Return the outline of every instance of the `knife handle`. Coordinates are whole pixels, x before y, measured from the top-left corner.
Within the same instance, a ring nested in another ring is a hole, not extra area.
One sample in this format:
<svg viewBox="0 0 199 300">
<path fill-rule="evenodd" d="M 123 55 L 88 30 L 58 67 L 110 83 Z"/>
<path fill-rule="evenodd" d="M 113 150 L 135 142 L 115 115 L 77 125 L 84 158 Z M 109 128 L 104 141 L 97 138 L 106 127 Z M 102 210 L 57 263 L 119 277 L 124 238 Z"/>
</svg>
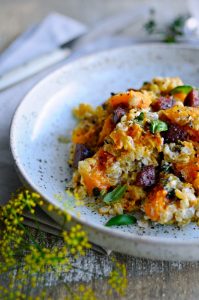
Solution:
<svg viewBox="0 0 199 300">
<path fill-rule="evenodd" d="M 8 72 L 4 75 L 0 77 L 0 91 L 5 89 L 32 76 L 49 67 L 65 59 L 70 55 L 71 51 L 68 47 L 63 49 L 56 49 L 56 50 L 41 56 L 37 58 L 32 60 L 27 63 L 15 68 Z"/>
</svg>

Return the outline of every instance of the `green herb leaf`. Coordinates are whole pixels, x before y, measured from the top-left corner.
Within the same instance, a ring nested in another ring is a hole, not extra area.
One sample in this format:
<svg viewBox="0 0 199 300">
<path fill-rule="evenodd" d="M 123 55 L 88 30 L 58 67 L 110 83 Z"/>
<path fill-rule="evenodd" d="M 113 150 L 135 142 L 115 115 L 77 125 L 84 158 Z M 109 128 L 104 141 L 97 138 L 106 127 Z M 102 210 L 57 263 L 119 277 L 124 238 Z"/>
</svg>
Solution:
<svg viewBox="0 0 199 300">
<path fill-rule="evenodd" d="M 127 225 L 136 223 L 136 218 L 134 216 L 126 215 L 128 214 L 124 214 L 122 215 L 118 215 L 111 218 L 105 225 L 106 226 L 112 226 L 116 225 L 118 226 L 123 225 Z"/>
<path fill-rule="evenodd" d="M 163 172 L 167 173 L 171 172 L 172 168 L 172 167 L 170 163 L 166 163 L 161 166 L 161 171 L 163 171 Z"/>
<path fill-rule="evenodd" d="M 151 19 L 147 21 L 144 25 L 144 27 L 147 33 L 150 34 L 154 33 L 156 29 L 157 25 L 155 20 L 153 19 Z"/>
<path fill-rule="evenodd" d="M 168 43 L 175 43 L 176 42 L 176 38 L 175 35 L 168 34 L 168 36 L 167 34 L 163 40 L 163 42 Z"/>
<path fill-rule="evenodd" d="M 103 188 L 100 192 L 100 196 L 103 197 L 106 195 L 106 190 L 104 189 Z"/>
<path fill-rule="evenodd" d="M 153 120 L 150 125 L 150 129 L 151 133 L 155 133 L 159 132 L 166 131 L 168 130 L 168 126 L 167 123 L 164 122 L 159 120 Z"/>
<path fill-rule="evenodd" d="M 123 196 L 127 188 L 127 186 L 125 185 L 123 186 L 119 186 L 112 191 L 106 194 L 104 198 L 103 197 L 103 201 L 107 204 L 109 204 L 118 200 Z"/>
<path fill-rule="evenodd" d="M 139 122 L 139 121 L 143 121 L 144 117 L 144 112 L 141 112 L 140 115 L 135 118 L 135 120 Z"/>
<path fill-rule="evenodd" d="M 187 15 L 182 15 L 180 16 L 179 16 L 175 19 L 174 20 L 170 25 L 169 28 L 170 33 L 172 33 L 174 35 L 180 36 L 184 34 L 184 26 L 186 21 L 189 16 Z"/>
<path fill-rule="evenodd" d="M 170 189 L 167 194 L 166 196 L 168 199 L 172 199 L 175 195 L 175 189 Z"/>
<path fill-rule="evenodd" d="M 193 88 L 193 87 L 189 85 L 181 85 L 183 86 L 179 86 L 173 89 L 172 89 L 170 93 L 173 95 L 178 93 L 182 93 L 187 94 L 194 89 Z"/>
</svg>

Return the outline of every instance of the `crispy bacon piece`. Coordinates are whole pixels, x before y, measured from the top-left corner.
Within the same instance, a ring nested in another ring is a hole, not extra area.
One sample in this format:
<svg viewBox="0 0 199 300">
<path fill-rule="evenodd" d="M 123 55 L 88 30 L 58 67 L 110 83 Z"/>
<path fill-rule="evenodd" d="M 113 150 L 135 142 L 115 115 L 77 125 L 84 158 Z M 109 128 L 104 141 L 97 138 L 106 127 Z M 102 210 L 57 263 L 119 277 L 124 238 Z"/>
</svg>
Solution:
<svg viewBox="0 0 199 300">
<path fill-rule="evenodd" d="M 144 210 L 147 216 L 153 221 L 159 221 L 160 219 L 161 213 L 165 211 L 167 204 L 169 200 L 167 198 L 167 191 L 165 190 L 160 186 L 155 186 L 149 194 L 144 204 Z"/>
<path fill-rule="evenodd" d="M 199 191 L 199 159 L 197 156 L 196 158 L 188 163 L 175 163 L 174 166 L 174 170 L 177 176 L 182 176 L 187 182 L 191 183 L 196 190 Z"/>
</svg>

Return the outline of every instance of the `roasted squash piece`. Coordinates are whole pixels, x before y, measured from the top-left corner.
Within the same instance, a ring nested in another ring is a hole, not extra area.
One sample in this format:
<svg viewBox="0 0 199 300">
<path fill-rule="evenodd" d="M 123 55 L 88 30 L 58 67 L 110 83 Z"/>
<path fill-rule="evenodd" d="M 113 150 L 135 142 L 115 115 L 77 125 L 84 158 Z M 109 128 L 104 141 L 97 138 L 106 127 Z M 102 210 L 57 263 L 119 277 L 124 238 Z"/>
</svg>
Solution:
<svg viewBox="0 0 199 300">
<path fill-rule="evenodd" d="M 144 204 L 144 210 L 147 216 L 148 217 L 153 221 L 159 221 L 161 216 L 161 214 L 166 208 L 168 201 L 167 196 L 166 198 L 167 192 L 168 191 L 164 190 L 161 186 L 156 186 L 149 194 Z"/>
<path fill-rule="evenodd" d="M 103 126 L 102 131 L 100 133 L 99 137 L 99 141 L 98 143 L 99 145 L 103 143 L 105 138 L 111 133 L 115 126 L 115 125 L 112 120 L 112 116 L 110 114 L 106 119 Z"/>
<path fill-rule="evenodd" d="M 93 195 L 92 194 L 94 188 L 98 188 L 100 190 L 107 190 L 110 186 L 109 178 L 106 175 L 106 169 L 112 164 L 114 160 L 114 156 L 100 148 L 98 152 L 92 157 L 94 158 L 89 158 L 79 162 L 78 170 L 81 176 L 82 183 L 85 185 L 89 195 Z"/>
<path fill-rule="evenodd" d="M 182 129 L 186 131 L 189 135 L 191 139 L 198 142 L 199 140 L 199 108 L 197 107 L 187 107 L 175 106 L 166 110 L 163 110 L 159 112 L 160 119 L 167 121 L 173 124 L 176 124 L 182 127 Z"/>
<path fill-rule="evenodd" d="M 179 174 L 188 182 L 192 184 L 195 189 L 199 192 L 199 156 L 188 163 L 175 163 L 174 165 L 175 169 L 177 172 Z"/>
<path fill-rule="evenodd" d="M 126 93 L 120 93 L 115 95 L 110 98 L 109 97 L 108 103 L 114 108 L 119 106 L 121 107 L 136 108 L 148 108 L 150 105 L 152 101 L 151 97 L 149 96 L 148 92 L 143 92 L 131 90 Z"/>
</svg>

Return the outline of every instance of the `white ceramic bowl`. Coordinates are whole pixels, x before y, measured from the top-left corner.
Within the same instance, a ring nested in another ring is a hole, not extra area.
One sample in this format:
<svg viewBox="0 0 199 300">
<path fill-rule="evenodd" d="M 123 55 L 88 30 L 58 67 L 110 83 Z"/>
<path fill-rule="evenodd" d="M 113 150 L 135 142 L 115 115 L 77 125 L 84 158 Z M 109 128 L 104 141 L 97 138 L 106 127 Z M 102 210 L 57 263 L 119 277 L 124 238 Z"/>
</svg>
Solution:
<svg viewBox="0 0 199 300">
<path fill-rule="evenodd" d="M 82 102 L 87 102 L 95 105 L 100 104 L 109 97 L 110 92 L 119 92 L 131 87 L 139 87 L 143 81 L 147 81 L 156 76 L 180 76 L 185 83 L 199 86 L 199 50 L 186 47 L 155 44 L 157 45 L 138 45 L 109 51 L 83 58 L 65 66 L 46 78 L 33 88 L 18 107 L 12 122 L 10 140 L 12 153 L 17 167 L 22 177 L 30 186 L 44 197 L 46 201 L 55 205 L 61 209 L 69 211 L 75 220 L 83 224 L 89 235 L 91 241 L 108 248 L 121 252 L 154 259 L 177 260 L 199 260 L 199 229 L 197 225 L 191 224 L 180 229 L 174 226 L 167 226 L 155 225 L 144 229 L 135 224 L 116 228 L 108 228 L 103 225 L 107 219 L 99 215 L 96 210 L 85 205 L 76 207 L 74 200 L 65 193 L 66 178 L 70 178 L 71 172 L 67 165 L 67 160 L 69 149 L 69 145 L 59 143 L 57 138 L 61 135 L 69 134 L 75 123 L 71 113 L 72 108 Z M 52 217 L 60 223 L 60 217 L 53 212 Z"/>
</svg>

